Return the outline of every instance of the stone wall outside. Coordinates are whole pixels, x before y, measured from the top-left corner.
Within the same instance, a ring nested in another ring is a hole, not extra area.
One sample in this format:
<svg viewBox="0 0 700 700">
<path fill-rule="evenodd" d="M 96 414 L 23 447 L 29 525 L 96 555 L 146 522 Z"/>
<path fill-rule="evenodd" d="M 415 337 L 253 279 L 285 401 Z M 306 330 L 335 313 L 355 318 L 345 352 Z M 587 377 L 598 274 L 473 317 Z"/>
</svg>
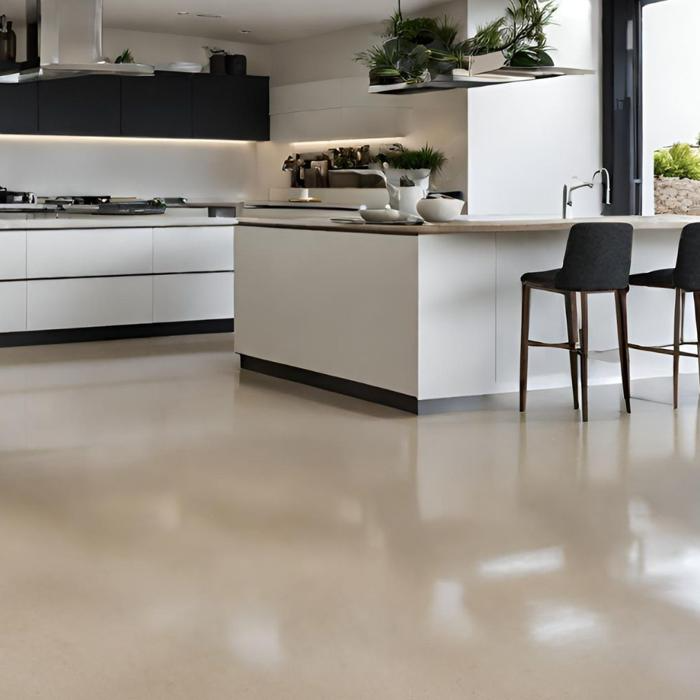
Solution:
<svg viewBox="0 0 700 700">
<path fill-rule="evenodd" d="M 700 209 L 700 181 L 677 178 L 657 177 L 654 184 L 655 192 L 655 214 L 685 214 Z"/>
</svg>

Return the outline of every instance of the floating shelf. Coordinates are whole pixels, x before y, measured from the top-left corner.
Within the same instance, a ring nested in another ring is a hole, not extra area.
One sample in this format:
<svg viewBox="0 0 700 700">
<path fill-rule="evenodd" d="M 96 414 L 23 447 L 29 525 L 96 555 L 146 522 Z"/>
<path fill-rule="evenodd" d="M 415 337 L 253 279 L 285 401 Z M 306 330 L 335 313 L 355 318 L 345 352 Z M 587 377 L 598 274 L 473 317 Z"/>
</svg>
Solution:
<svg viewBox="0 0 700 700">
<path fill-rule="evenodd" d="M 592 70 L 560 67 L 543 67 L 525 68 L 505 67 L 493 72 L 464 77 L 440 76 L 427 83 L 417 85 L 404 83 L 385 85 L 371 85 L 368 91 L 372 94 L 396 95 L 415 94 L 433 90 L 469 89 L 474 88 L 523 82 L 574 75 L 591 75 L 596 72 Z"/>
</svg>

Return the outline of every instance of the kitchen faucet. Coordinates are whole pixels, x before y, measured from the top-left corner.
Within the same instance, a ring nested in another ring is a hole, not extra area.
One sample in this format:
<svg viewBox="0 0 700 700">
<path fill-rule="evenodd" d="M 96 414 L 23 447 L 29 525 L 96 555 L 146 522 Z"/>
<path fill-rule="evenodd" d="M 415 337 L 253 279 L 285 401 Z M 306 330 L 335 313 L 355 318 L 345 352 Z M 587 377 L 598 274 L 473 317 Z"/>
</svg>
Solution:
<svg viewBox="0 0 700 700">
<path fill-rule="evenodd" d="M 601 181 L 605 189 L 604 190 L 605 195 L 604 200 L 604 205 L 609 206 L 612 202 L 612 190 L 611 177 L 608 169 L 603 167 L 595 172 L 591 181 L 595 183 L 597 176 L 601 175 Z"/>
<path fill-rule="evenodd" d="M 573 205 L 573 192 L 583 188 L 587 188 L 592 189 L 598 176 L 600 175 L 605 194 L 604 201 L 604 205 L 610 205 L 612 194 L 611 179 L 609 171 L 605 168 L 601 168 L 594 173 L 591 181 L 572 186 L 568 184 L 565 185 L 563 191 L 563 205 L 562 212 L 564 220 L 568 218 L 569 210 Z"/>
</svg>

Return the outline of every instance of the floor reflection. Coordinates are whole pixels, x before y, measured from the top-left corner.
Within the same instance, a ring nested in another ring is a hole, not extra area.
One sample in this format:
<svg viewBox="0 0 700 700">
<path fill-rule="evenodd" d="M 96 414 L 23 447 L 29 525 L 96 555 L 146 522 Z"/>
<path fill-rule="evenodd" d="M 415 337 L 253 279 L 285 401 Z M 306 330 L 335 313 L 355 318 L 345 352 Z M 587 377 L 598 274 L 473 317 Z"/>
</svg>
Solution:
<svg viewBox="0 0 700 700">
<path fill-rule="evenodd" d="M 204 337 L 0 351 L 0 612 L 2 616 L 0 682 L 3 697 L 130 697 L 375 698 L 606 698 L 695 698 L 700 681 L 695 649 L 700 641 L 699 411 L 695 377 L 686 378 L 682 409 L 674 414 L 664 402 L 669 389 L 667 380 L 636 385 L 633 416 L 620 415 L 617 387 L 593 389 L 592 422 L 584 427 L 569 408 L 569 392 L 538 393 L 529 414 L 521 419 L 508 396 L 483 411 L 419 418 L 268 378 L 239 374 L 228 337 Z"/>
</svg>

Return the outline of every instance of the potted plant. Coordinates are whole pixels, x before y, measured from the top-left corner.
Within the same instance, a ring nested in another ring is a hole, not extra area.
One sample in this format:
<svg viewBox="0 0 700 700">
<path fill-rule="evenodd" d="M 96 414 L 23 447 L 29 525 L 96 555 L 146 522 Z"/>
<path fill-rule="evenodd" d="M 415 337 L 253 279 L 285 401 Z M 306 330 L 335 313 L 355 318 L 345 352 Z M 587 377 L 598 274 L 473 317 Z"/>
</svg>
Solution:
<svg viewBox="0 0 700 700">
<path fill-rule="evenodd" d="M 474 36 L 463 40 L 459 39 L 461 26 L 446 16 L 440 19 L 422 17 L 405 18 L 399 1 L 398 11 L 387 21 L 382 43 L 357 54 L 355 59 L 368 67 L 371 84 L 396 84 L 417 85 L 443 76 L 470 75 L 496 70 L 505 65 L 524 67 L 554 64 L 548 52 L 546 29 L 552 22 L 557 6 L 553 0 L 510 0 L 503 16 L 478 29 Z"/>
<path fill-rule="evenodd" d="M 416 214 L 416 203 L 427 196 L 430 186 L 430 180 L 432 176 L 440 173 L 448 160 L 443 152 L 427 144 L 418 149 L 409 149 L 400 144 L 396 144 L 388 150 L 377 155 L 376 160 L 381 166 L 386 175 L 391 207 L 409 213 Z"/>
</svg>

